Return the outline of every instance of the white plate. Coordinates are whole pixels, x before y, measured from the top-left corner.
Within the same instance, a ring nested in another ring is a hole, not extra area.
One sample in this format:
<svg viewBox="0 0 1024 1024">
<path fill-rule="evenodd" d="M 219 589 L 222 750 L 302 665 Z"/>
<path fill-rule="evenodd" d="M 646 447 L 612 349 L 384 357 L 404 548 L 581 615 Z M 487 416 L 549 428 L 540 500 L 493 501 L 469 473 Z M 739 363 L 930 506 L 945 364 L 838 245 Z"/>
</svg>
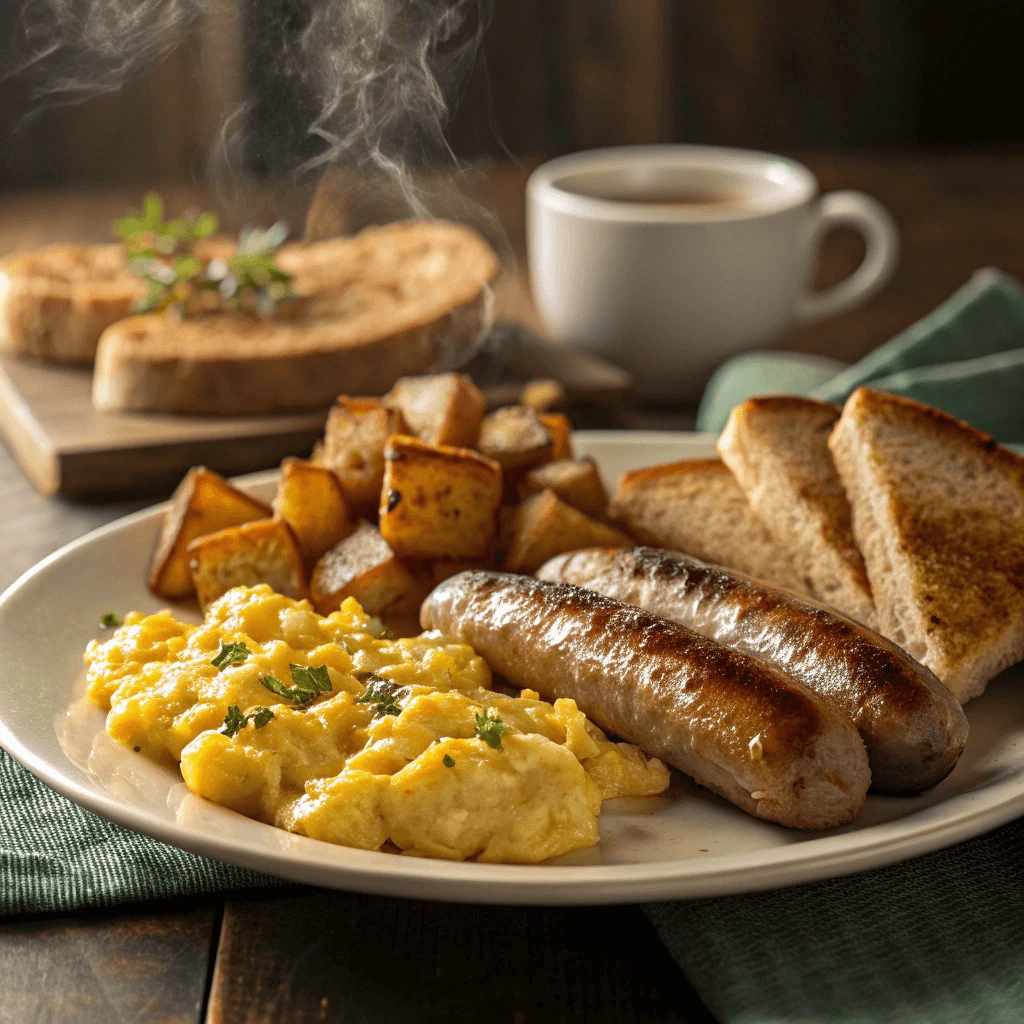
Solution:
<svg viewBox="0 0 1024 1024">
<path fill-rule="evenodd" d="M 155 765 L 113 743 L 103 732 L 103 714 L 82 700 L 82 652 L 104 611 L 157 610 L 162 604 L 145 589 L 144 573 L 162 510 L 161 506 L 124 518 L 63 548 L 31 570 L 0 598 L 0 744 L 46 783 L 78 803 L 121 824 L 197 853 L 304 882 L 383 894 L 477 902 L 550 904 L 624 902 L 716 895 L 774 887 L 850 873 L 905 859 L 974 836 L 1024 813 L 1024 696 L 1019 669 L 1008 672 L 967 708 L 971 731 L 966 753 L 954 773 L 935 790 L 917 798 L 870 797 L 857 823 L 825 834 L 800 833 L 751 818 L 716 797 L 680 781 L 669 798 L 609 802 L 602 811 L 600 846 L 541 866 L 454 863 L 347 849 L 282 832 L 189 794 L 176 771 Z M 621 432 L 585 432 L 575 435 L 578 451 L 595 457 L 610 480 L 626 469 L 713 453 L 713 438 L 698 435 Z M 245 478 L 244 487 L 265 497 L 272 493 L 275 472 Z"/>
</svg>

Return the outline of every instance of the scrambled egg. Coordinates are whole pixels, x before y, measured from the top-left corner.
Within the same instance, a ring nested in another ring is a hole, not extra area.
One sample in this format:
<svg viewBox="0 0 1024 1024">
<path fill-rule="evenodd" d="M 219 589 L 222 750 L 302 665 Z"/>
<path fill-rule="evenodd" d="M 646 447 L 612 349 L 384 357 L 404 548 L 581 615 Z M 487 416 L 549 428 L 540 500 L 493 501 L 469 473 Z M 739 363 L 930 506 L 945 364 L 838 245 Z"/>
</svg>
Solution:
<svg viewBox="0 0 1024 1024">
<path fill-rule="evenodd" d="M 231 590 L 210 607 L 200 627 L 178 621 L 167 610 L 148 616 L 132 612 L 108 641 L 91 643 L 86 652 L 89 699 L 108 711 L 107 731 L 115 740 L 154 759 L 180 763 L 183 778 L 193 793 L 300 835 L 374 851 L 389 843 L 408 854 L 462 860 L 532 863 L 596 843 L 602 799 L 660 793 L 670 782 L 666 767 L 629 744 L 611 742 L 566 698 L 549 704 L 527 689 L 515 698 L 492 690 L 489 667 L 470 647 L 433 632 L 409 639 L 390 639 L 352 598 L 327 618 L 263 585 Z M 294 690 L 306 668 L 318 669 L 324 689 L 311 696 Z M 225 649 L 239 652 L 233 663 L 212 664 Z M 268 677 L 280 684 L 275 693 L 262 681 Z"/>
</svg>

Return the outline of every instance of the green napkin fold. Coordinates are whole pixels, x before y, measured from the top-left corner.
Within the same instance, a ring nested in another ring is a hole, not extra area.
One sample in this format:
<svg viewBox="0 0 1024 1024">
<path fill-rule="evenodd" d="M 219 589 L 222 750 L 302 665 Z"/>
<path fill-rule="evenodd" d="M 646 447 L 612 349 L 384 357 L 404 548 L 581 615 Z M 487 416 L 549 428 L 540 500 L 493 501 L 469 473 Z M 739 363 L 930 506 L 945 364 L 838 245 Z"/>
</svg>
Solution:
<svg viewBox="0 0 1024 1024">
<path fill-rule="evenodd" d="M 1024 1018 L 1024 819 L 989 834 L 915 860 L 853 876 L 781 890 L 706 900 L 652 905 L 644 908 L 669 950 L 709 1009 L 725 1024 L 1019 1024 Z"/>
<path fill-rule="evenodd" d="M 991 268 L 979 271 L 940 307 L 851 367 L 823 364 L 820 358 L 786 353 L 751 353 L 727 361 L 716 373 L 706 388 L 697 417 L 697 430 L 720 432 L 733 406 L 754 394 L 806 394 L 829 402 L 841 402 L 858 387 L 865 385 L 900 394 L 939 408 L 996 437 L 1000 442 L 1024 442 L 1024 293 L 1011 277 Z"/>
<path fill-rule="evenodd" d="M 68 911 L 128 902 L 279 883 L 279 880 L 241 868 L 205 859 L 123 828 L 84 809 L 51 790 L 4 751 L 0 749 L 0 915 Z"/>
</svg>

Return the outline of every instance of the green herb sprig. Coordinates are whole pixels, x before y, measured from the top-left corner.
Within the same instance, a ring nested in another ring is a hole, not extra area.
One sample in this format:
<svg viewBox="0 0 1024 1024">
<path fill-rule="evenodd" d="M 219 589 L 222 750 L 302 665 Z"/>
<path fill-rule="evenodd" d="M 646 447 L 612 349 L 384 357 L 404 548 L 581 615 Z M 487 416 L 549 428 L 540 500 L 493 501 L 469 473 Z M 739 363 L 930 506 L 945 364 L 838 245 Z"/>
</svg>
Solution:
<svg viewBox="0 0 1024 1024">
<path fill-rule="evenodd" d="M 221 649 L 217 655 L 211 660 L 211 664 L 219 670 L 229 666 L 240 664 L 245 662 L 252 652 L 244 642 L 222 642 Z"/>
<path fill-rule="evenodd" d="M 121 619 L 115 612 L 109 611 L 102 614 L 99 625 L 103 629 L 111 629 L 118 628 L 122 623 Z"/>
<path fill-rule="evenodd" d="M 243 714 L 238 706 L 232 705 L 228 709 L 222 728 L 219 732 L 232 738 L 251 721 L 257 729 L 263 728 L 275 717 L 273 712 L 265 706 L 259 706 L 253 711 L 247 714 Z"/>
<path fill-rule="evenodd" d="M 282 221 L 265 230 L 247 227 L 240 232 L 238 249 L 233 257 L 205 259 L 195 251 L 196 244 L 216 233 L 220 224 L 215 214 L 207 212 L 193 217 L 180 217 L 165 221 L 163 199 L 155 193 L 145 196 L 142 213 L 133 212 L 114 222 L 113 232 L 127 243 L 129 269 L 144 279 L 147 293 L 135 302 L 135 311 L 142 313 L 171 309 L 183 316 L 200 292 L 215 292 L 226 306 L 237 311 L 252 311 L 267 317 L 274 314 L 278 302 L 295 297 L 291 287 L 291 275 L 275 264 L 275 252 L 288 235 L 287 227 Z"/>
<path fill-rule="evenodd" d="M 507 732 L 508 726 L 504 723 L 493 709 L 487 708 L 483 712 L 474 714 L 476 731 L 479 737 L 483 739 L 493 749 L 502 750 L 502 736 Z"/>
<path fill-rule="evenodd" d="M 402 687 L 391 681 L 372 674 L 368 677 L 364 693 L 357 699 L 355 703 L 371 703 L 376 705 L 373 717 L 394 716 L 400 715 L 399 696 Z"/>
<path fill-rule="evenodd" d="M 330 691 L 332 686 L 326 666 L 307 667 L 291 664 L 289 666 L 294 686 L 289 687 L 271 675 L 261 677 L 260 682 L 267 689 L 296 706 L 306 706 L 321 693 Z"/>
</svg>

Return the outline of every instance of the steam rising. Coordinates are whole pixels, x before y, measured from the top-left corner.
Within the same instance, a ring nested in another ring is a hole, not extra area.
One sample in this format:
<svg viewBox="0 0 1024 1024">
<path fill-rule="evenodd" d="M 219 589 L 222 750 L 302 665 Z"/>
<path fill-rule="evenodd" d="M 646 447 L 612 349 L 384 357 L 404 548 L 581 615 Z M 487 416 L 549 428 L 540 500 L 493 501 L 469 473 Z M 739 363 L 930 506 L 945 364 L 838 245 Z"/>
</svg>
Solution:
<svg viewBox="0 0 1024 1024">
<path fill-rule="evenodd" d="M 23 0 L 3 70 L 29 80 L 39 106 L 73 103 L 119 88 L 130 76 L 159 59 L 184 39 L 193 41 L 206 16 L 218 6 L 259 5 L 285 10 L 293 32 L 275 32 L 261 44 L 266 51 L 251 55 L 257 72 L 267 71 L 282 88 L 281 106 L 291 117 L 301 117 L 314 153 L 289 168 L 299 176 L 332 164 L 355 172 L 361 180 L 391 187 L 417 215 L 427 213 L 423 190 L 412 170 L 419 165 L 455 164 L 444 133 L 476 58 L 489 19 L 491 0 L 295 0 L 271 5 L 269 0 Z M 247 131 L 248 109 L 244 106 L 227 117 L 221 147 L 222 154 L 239 152 L 237 133 Z"/>
</svg>

